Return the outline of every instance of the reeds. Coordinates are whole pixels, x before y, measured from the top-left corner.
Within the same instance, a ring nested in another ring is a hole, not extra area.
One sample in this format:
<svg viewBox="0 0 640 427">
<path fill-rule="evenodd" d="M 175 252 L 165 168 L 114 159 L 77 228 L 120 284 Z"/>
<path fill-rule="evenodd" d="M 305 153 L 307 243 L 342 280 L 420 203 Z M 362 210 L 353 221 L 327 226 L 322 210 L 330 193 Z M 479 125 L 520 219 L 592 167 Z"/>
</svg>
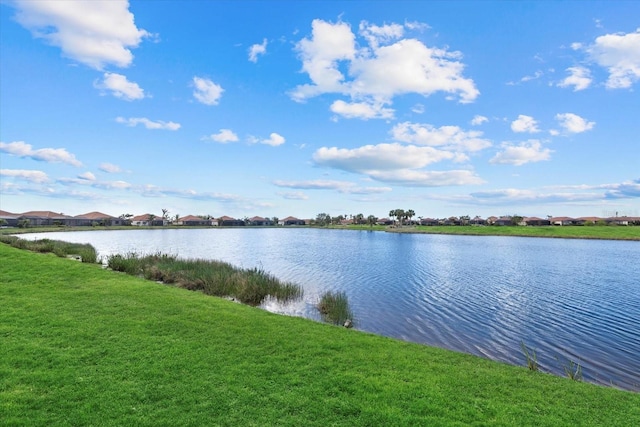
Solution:
<svg viewBox="0 0 640 427">
<path fill-rule="evenodd" d="M 171 255 L 159 253 L 153 255 L 141 256 L 134 253 L 123 255 L 113 255 L 107 258 L 107 266 L 114 270 L 177 286 L 191 290 L 201 291 L 209 295 L 234 298 L 243 303 L 254 306 L 260 305 L 268 295 L 282 301 L 287 301 L 300 298 L 303 293 L 301 286 L 287 282 L 283 282 L 260 268 L 246 269 L 237 268 L 228 263 L 212 260 L 193 259 L 189 260 L 181 259 Z"/>
<path fill-rule="evenodd" d="M 535 350 L 529 350 L 523 341 L 521 341 L 521 348 L 524 355 L 526 359 L 527 368 L 532 371 L 539 371 L 539 366 Z"/>
<path fill-rule="evenodd" d="M 353 327 L 353 314 L 350 308 L 347 297 L 345 292 L 340 291 L 336 292 L 328 291 L 321 296 L 320 301 L 317 306 L 321 314 L 324 321 L 330 323 L 347 327 Z"/>
<path fill-rule="evenodd" d="M 0 235 L 0 242 L 5 243 L 17 248 L 44 253 L 52 253 L 60 257 L 78 257 L 84 263 L 97 263 L 97 252 L 94 247 L 89 244 L 73 243 L 57 240 L 48 239 L 28 240 L 22 239 L 16 236 L 4 235 Z"/>
</svg>

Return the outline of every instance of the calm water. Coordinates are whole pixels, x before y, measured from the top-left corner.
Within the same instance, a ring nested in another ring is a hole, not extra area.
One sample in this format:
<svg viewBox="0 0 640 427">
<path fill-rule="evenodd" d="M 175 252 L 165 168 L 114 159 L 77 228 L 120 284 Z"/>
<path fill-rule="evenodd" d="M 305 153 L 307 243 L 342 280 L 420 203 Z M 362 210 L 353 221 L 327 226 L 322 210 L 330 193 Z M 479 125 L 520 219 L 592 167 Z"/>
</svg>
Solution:
<svg viewBox="0 0 640 427">
<path fill-rule="evenodd" d="M 358 329 L 405 340 L 448 348 L 518 365 L 526 364 L 520 346 L 521 340 L 536 351 L 542 369 L 564 376 L 563 365 L 570 360 L 581 363 L 585 380 L 640 391 L 640 242 L 498 237 L 427 235 L 356 231 L 281 228 L 243 229 L 216 229 L 101 231 L 31 235 L 25 238 L 48 238 L 91 243 L 102 256 L 117 253 L 154 253 L 160 251 L 188 258 L 220 259 L 245 268 L 260 267 L 282 279 L 301 284 L 305 290 L 304 300 L 285 306 L 270 302 L 263 307 L 270 311 L 318 319 L 314 305 L 325 290 L 339 290 L 347 292 Z"/>
</svg>

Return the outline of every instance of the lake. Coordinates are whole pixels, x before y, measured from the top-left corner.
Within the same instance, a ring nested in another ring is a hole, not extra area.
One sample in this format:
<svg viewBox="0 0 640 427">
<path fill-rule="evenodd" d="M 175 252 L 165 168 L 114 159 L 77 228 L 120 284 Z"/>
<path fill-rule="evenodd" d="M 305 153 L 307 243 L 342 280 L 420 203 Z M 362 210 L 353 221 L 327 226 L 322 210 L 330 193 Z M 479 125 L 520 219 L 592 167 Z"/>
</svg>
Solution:
<svg viewBox="0 0 640 427">
<path fill-rule="evenodd" d="M 164 252 L 186 258 L 218 259 L 246 268 L 259 267 L 283 280 L 295 282 L 305 289 L 303 300 L 285 305 L 270 301 L 262 306 L 269 311 L 320 320 L 315 305 L 324 291 L 333 290 L 345 291 L 354 313 L 356 329 L 400 339 L 464 352 L 516 365 L 527 365 L 520 343 L 535 351 L 542 370 L 563 376 L 570 360 L 580 364 L 586 381 L 640 391 L 640 242 L 627 241 L 407 234 L 362 231 L 297 228 L 225 228 L 92 231 L 68 233 L 46 233 L 20 236 L 27 239 L 46 238 L 93 244 L 101 256 L 132 252 L 142 254 Z"/>
</svg>

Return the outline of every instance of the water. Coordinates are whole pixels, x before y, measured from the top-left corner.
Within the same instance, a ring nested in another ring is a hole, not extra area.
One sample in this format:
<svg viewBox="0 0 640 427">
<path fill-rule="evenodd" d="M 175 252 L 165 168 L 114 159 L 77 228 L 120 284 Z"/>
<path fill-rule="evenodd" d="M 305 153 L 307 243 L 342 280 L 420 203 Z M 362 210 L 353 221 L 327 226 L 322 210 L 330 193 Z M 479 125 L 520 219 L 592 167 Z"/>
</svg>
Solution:
<svg viewBox="0 0 640 427">
<path fill-rule="evenodd" d="M 326 290 L 346 291 L 358 329 L 404 340 L 447 348 L 517 365 L 526 365 L 520 342 L 535 350 L 542 370 L 565 376 L 563 367 L 571 361 L 579 363 L 586 381 L 640 391 L 640 243 L 620 241 L 431 235 L 297 228 L 232 229 L 172 229 L 51 233 L 23 236 L 27 238 L 48 238 L 92 244 L 102 256 L 118 253 L 154 253 L 160 251 L 186 258 L 219 259 L 244 268 L 260 267 L 282 279 L 303 285 L 305 293 L 304 299 L 284 306 L 270 300 L 262 308 L 279 313 L 319 319 L 315 305 Z"/>
</svg>

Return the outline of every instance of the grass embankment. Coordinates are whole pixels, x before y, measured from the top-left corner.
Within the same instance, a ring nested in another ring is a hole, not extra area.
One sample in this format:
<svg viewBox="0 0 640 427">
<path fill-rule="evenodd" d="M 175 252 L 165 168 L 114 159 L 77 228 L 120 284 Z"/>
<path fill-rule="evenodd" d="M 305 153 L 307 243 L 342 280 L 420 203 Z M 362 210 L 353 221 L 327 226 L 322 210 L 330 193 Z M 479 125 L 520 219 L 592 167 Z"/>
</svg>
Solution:
<svg viewBox="0 0 640 427">
<path fill-rule="evenodd" d="M 395 232 L 436 234 L 470 235 L 491 236 L 511 236 L 534 237 L 561 238 L 597 239 L 620 240 L 640 240 L 640 226 L 634 226 L 516 226 L 406 226 L 397 228 L 389 228 L 388 231 Z"/>
<path fill-rule="evenodd" d="M 327 426 L 419 425 L 616 426 L 640 425 L 640 394 L 587 384 L 450 351 L 408 343 L 298 318 L 281 316 L 247 306 L 101 269 L 98 265 L 84 264 L 46 254 L 31 253 L 0 244 L 0 412 L 3 425 L 129 425 L 146 426 L 169 425 L 256 425 Z"/>
</svg>

